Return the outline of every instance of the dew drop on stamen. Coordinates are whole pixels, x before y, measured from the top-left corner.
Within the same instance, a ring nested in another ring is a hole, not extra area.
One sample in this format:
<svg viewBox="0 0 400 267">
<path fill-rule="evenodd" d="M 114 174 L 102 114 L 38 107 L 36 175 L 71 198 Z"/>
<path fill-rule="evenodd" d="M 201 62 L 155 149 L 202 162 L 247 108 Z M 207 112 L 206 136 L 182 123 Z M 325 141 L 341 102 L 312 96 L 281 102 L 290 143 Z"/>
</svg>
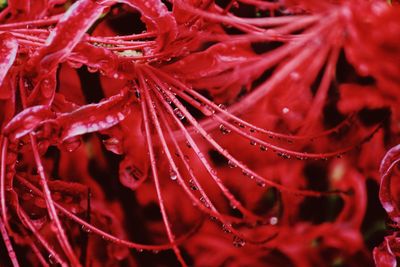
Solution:
<svg viewBox="0 0 400 267">
<path fill-rule="evenodd" d="M 82 231 L 87 232 L 85 233 L 89 233 L 92 231 L 84 225 L 81 226 Z"/>
<path fill-rule="evenodd" d="M 219 127 L 220 132 L 224 135 L 228 134 L 232 131 L 231 130 L 227 128 L 226 128 L 222 123 Z"/>
<path fill-rule="evenodd" d="M 57 260 L 56 260 L 54 255 L 53 254 L 49 254 L 48 256 L 48 260 L 50 264 L 57 264 Z"/>
<path fill-rule="evenodd" d="M 241 128 L 245 128 L 245 125 L 239 122 L 236 124 Z"/>
<path fill-rule="evenodd" d="M 210 169 L 210 171 L 211 175 L 217 176 L 215 175 L 217 175 L 217 171 L 214 169 Z"/>
<path fill-rule="evenodd" d="M 199 199 L 202 204 L 203 202 L 203 204 L 206 208 L 210 208 L 210 206 L 206 199 L 204 198 L 206 197 L 201 196 L 203 197 L 199 197 L 201 198 Z"/>
<path fill-rule="evenodd" d="M 170 173 L 170 179 L 174 181 L 177 180 L 177 173 L 173 170 L 171 168 Z"/>
<path fill-rule="evenodd" d="M 231 230 L 229 228 L 232 226 L 229 224 L 222 224 L 222 229 L 224 233 L 230 234 L 231 232 Z"/>
<path fill-rule="evenodd" d="M 245 245 L 245 241 L 241 238 L 237 236 L 234 236 L 233 239 L 233 246 L 237 248 L 240 248 L 244 246 Z"/>
<path fill-rule="evenodd" d="M 190 179 L 189 182 L 190 189 L 194 191 L 198 190 L 198 188 L 196 182 L 192 179 Z"/>
<path fill-rule="evenodd" d="M 242 170 L 242 174 L 245 176 L 250 176 L 250 172 L 249 174 L 246 170 Z"/>
<path fill-rule="evenodd" d="M 204 107 L 212 114 L 216 113 L 215 112 L 215 111 L 211 106 L 207 105 Z"/>
<path fill-rule="evenodd" d="M 219 104 L 218 107 L 223 110 L 226 110 L 227 109 L 225 105 L 223 104 Z"/>
<path fill-rule="evenodd" d="M 189 141 L 187 139 L 186 144 L 186 145 L 188 148 L 192 148 L 192 147 Z"/>
<path fill-rule="evenodd" d="M 174 111 L 173 111 L 177 118 L 181 120 L 185 119 L 185 116 L 184 115 L 179 108 L 175 108 Z"/>
<path fill-rule="evenodd" d="M 238 166 L 234 163 L 234 162 L 229 160 L 228 163 L 229 168 L 234 168 Z"/>
<path fill-rule="evenodd" d="M 261 187 L 265 187 L 266 186 L 265 182 L 260 179 L 257 179 L 256 182 L 257 185 Z"/>
</svg>

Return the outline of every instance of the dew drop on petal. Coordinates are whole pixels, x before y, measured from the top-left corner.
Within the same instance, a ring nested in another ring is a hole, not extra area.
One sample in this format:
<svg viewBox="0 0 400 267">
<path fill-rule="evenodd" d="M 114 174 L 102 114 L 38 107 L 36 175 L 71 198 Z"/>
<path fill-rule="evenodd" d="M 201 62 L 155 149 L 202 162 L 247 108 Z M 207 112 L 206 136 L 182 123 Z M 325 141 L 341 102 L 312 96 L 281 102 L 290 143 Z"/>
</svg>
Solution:
<svg viewBox="0 0 400 267">
<path fill-rule="evenodd" d="M 103 141 L 104 146 L 105 144 L 106 149 L 116 154 L 121 155 L 123 154 L 123 147 L 122 143 L 118 138 L 114 137 L 111 137 Z"/>
<path fill-rule="evenodd" d="M 62 143 L 63 148 L 65 148 L 68 152 L 72 152 L 78 149 L 82 143 L 81 139 L 78 137 L 74 137 L 66 140 Z"/>
<path fill-rule="evenodd" d="M 87 68 L 88 72 L 93 73 L 97 72 L 98 70 L 98 68 L 97 67 L 93 67 L 87 66 Z"/>
</svg>

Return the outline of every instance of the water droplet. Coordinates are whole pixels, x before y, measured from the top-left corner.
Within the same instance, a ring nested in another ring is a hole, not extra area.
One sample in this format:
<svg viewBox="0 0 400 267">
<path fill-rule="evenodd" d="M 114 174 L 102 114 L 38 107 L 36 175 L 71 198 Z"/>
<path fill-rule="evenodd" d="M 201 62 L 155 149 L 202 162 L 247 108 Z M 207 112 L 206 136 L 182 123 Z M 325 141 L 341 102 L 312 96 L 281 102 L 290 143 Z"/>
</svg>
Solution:
<svg viewBox="0 0 400 267">
<path fill-rule="evenodd" d="M 230 234 L 231 232 L 230 227 L 231 229 L 231 225 L 229 224 L 222 224 L 222 229 L 224 233 Z"/>
<path fill-rule="evenodd" d="M 290 159 L 291 157 L 291 156 L 285 153 L 281 152 L 277 152 L 277 155 L 285 159 Z"/>
<path fill-rule="evenodd" d="M 87 68 L 88 72 L 93 73 L 94 73 L 98 71 L 98 68 L 96 67 L 91 66 L 87 66 Z"/>
<path fill-rule="evenodd" d="M 226 110 L 227 109 L 225 105 L 223 104 L 219 104 L 218 107 L 223 110 Z"/>
<path fill-rule="evenodd" d="M 245 128 L 245 125 L 239 122 L 237 123 L 240 128 Z"/>
<path fill-rule="evenodd" d="M 201 198 L 199 199 L 201 203 L 202 201 L 203 205 L 207 208 L 210 208 L 210 206 L 208 202 L 205 198 L 206 197 L 201 196 L 203 197 L 199 197 Z"/>
<path fill-rule="evenodd" d="M 233 161 L 229 160 L 228 163 L 229 168 L 234 168 L 238 166 L 233 162 Z"/>
<path fill-rule="evenodd" d="M 166 97 L 164 98 L 166 102 L 170 105 L 173 103 L 171 99 L 168 97 Z"/>
<path fill-rule="evenodd" d="M 73 68 L 77 69 L 82 67 L 83 65 L 82 63 L 68 60 L 67 63 L 71 68 Z"/>
<path fill-rule="evenodd" d="M 50 264 L 57 264 L 57 261 L 54 255 L 53 254 L 49 254 L 48 256 L 48 260 Z"/>
<path fill-rule="evenodd" d="M 80 146 L 82 142 L 80 138 L 81 137 L 75 137 L 65 140 L 62 144 L 62 145 L 68 152 L 72 152 L 78 149 Z"/>
<path fill-rule="evenodd" d="M 123 154 L 123 148 L 122 143 L 118 138 L 112 137 L 105 140 L 103 140 L 103 144 L 105 145 L 106 149 L 116 154 L 121 155 Z"/>
<path fill-rule="evenodd" d="M 182 120 L 186 118 L 185 117 L 184 115 L 179 108 L 175 108 L 174 111 L 174 113 L 178 119 Z"/>
<path fill-rule="evenodd" d="M 186 145 L 188 148 L 192 148 L 192 147 L 189 141 L 187 139 L 186 144 Z"/>
<path fill-rule="evenodd" d="M 92 231 L 84 225 L 81 226 L 82 231 L 89 233 Z"/>
<path fill-rule="evenodd" d="M 227 128 L 226 128 L 222 123 L 219 127 L 220 130 L 223 135 L 229 134 L 231 131 L 231 130 Z"/>
<path fill-rule="evenodd" d="M 266 185 L 264 181 L 260 179 L 257 179 L 256 182 L 257 185 L 261 187 L 265 187 Z"/>
<path fill-rule="evenodd" d="M 262 151 L 266 151 L 269 149 L 264 145 L 260 145 L 260 150 Z"/>
<path fill-rule="evenodd" d="M 193 190 L 195 191 L 198 190 L 198 188 L 196 182 L 192 179 L 189 180 L 189 185 L 192 191 Z"/>
<path fill-rule="evenodd" d="M 211 175 L 217 176 L 215 175 L 217 175 L 217 171 L 214 169 L 210 169 L 210 171 Z"/>
<path fill-rule="evenodd" d="M 245 245 L 245 241 L 241 238 L 237 236 L 234 236 L 233 239 L 233 246 L 237 248 L 240 248 L 244 246 Z"/>
<path fill-rule="evenodd" d="M 271 217 L 269 221 L 271 225 L 276 225 L 278 222 L 278 218 L 276 217 Z"/>
<path fill-rule="evenodd" d="M 250 145 L 254 145 L 253 146 L 257 145 L 257 142 L 253 140 L 251 140 L 250 143 Z"/>
<path fill-rule="evenodd" d="M 282 109 L 282 113 L 285 114 L 286 114 L 290 111 L 289 108 L 285 107 Z"/>
<path fill-rule="evenodd" d="M 177 180 L 178 176 L 177 178 L 177 173 L 173 170 L 171 168 L 170 173 L 170 179 L 174 181 Z"/>
<path fill-rule="evenodd" d="M 208 113 L 214 114 L 215 112 L 215 111 L 211 106 L 207 105 L 204 107 L 210 112 Z"/>
<path fill-rule="evenodd" d="M 242 170 L 242 174 L 245 176 L 250 176 L 250 175 L 246 170 Z"/>
</svg>

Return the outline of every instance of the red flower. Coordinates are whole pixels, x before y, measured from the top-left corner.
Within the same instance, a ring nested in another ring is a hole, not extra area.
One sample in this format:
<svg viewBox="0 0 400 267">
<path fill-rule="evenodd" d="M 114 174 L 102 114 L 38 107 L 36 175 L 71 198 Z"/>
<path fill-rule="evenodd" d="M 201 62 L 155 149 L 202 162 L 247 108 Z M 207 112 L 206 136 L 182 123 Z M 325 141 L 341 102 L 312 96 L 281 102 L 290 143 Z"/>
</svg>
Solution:
<svg viewBox="0 0 400 267">
<path fill-rule="evenodd" d="M 229 1 L 142 1 L 138 0 L 10 1 L 0 14 L 0 108 L 1 112 L 0 229 L 11 265 L 60 264 L 65 266 L 98 265 L 116 266 L 119 260 L 128 266 L 167 264 L 210 266 L 273 265 L 314 266 L 371 263 L 365 227 L 373 229 L 366 219 L 371 205 L 368 178 L 378 179 L 377 166 L 386 146 L 397 142 L 397 88 L 399 84 L 399 7 L 390 1 L 321 1 L 307 0 L 267 1 L 251 0 Z M 391 181 L 392 171 L 398 160 L 395 147 L 382 162 L 381 200 L 391 219 L 397 223 L 397 188 Z M 394 266 L 398 247 L 396 232 L 374 251 L 374 261 L 382 266 Z M 129 252 L 127 248 L 156 251 L 171 249 L 176 256 L 168 261 L 168 251 L 153 257 Z M 373 217 L 373 223 L 379 223 L 384 217 Z"/>
</svg>

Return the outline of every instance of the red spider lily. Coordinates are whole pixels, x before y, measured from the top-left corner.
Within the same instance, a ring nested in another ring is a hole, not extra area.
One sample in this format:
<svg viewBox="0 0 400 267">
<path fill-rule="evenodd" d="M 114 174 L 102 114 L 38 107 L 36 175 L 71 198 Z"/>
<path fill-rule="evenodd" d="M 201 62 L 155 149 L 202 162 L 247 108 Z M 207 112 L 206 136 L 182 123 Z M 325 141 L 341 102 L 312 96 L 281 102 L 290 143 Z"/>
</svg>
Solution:
<svg viewBox="0 0 400 267">
<path fill-rule="evenodd" d="M 92 265 L 155 265 L 159 264 L 209 266 L 284 266 L 315 266 L 371 264 L 371 258 L 361 234 L 368 214 L 367 178 L 377 179 L 377 166 L 387 144 L 396 142 L 394 135 L 397 131 L 396 88 L 399 84 L 398 7 L 393 1 L 267 1 L 251 0 L 229 1 L 146 1 L 134 0 L 22 1 L 10 0 L 0 13 L 0 81 L 1 118 L 0 228 L 11 265 L 29 264 L 73 266 Z M 382 162 L 381 201 L 391 219 L 397 223 L 396 187 L 389 179 L 398 159 L 394 148 Z M 381 266 L 395 266 L 397 239 L 396 232 L 374 251 L 375 263 Z M 154 257 L 129 252 L 127 248 L 157 252 L 167 250 Z M 125 18 L 138 21 L 135 27 L 112 22 Z M 175 255 L 173 260 L 167 260 L 169 249 Z M 307 209 L 322 206 L 314 212 Z"/>
</svg>

